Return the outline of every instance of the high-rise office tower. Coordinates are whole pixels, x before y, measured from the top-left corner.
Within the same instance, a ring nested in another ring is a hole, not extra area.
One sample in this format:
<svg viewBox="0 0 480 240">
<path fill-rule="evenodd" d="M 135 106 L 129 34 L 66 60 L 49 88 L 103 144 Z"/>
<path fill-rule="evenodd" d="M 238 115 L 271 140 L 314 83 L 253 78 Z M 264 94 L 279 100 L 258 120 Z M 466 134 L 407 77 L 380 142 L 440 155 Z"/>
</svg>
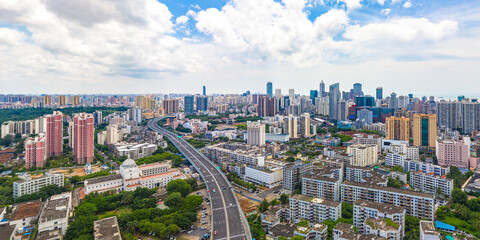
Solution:
<svg viewBox="0 0 480 240">
<path fill-rule="evenodd" d="M 103 121 L 102 112 L 98 110 L 93 113 L 94 119 L 94 124 L 97 125 L 102 123 Z M 140 109 L 139 107 L 138 109 Z"/>
<path fill-rule="evenodd" d="M 377 87 L 376 90 L 376 99 L 383 99 L 383 88 L 381 87 Z"/>
<path fill-rule="evenodd" d="M 156 100 L 152 97 L 148 95 L 144 96 L 145 95 L 139 95 L 135 97 L 135 106 L 139 107 L 143 109 L 155 109 L 156 105 Z"/>
<path fill-rule="evenodd" d="M 164 112 L 165 114 L 169 114 L 173 113 L 178 112 L 179 108 L 179 100 L 177 99 L 166 99 L 168 100 L 163 100 L 163 106 Z"/>
<path fill-rule="evenodd" d="M 278 100 L 275 98 L 267 96 L 263 96 L 259 98 L 258 103 L 257 111 L 258 115 L 262 117 L 269 116 L 275 116 L 277 112 L 278 106 Z"/>
<path fill-rule="evenodd" d="M 266 92 L 268 96 L 273 97 L 273 86 L 272 82 L 267 82 L 266 87 Z"/>
<path fill-rule="evenodd" d="M 355 98 L 355 104 L 360 107 L 364 106 L 373 107 L 375 106 L 375 99 L 371 96 L 359 96 Z"/>
<path fill-rule="evenodd" d="M 247 144 L 249 145 L 260 146 L 264 146 L 265 144 L 265 125 L 260 123 L 249 123 L 247 126 Z"/>
<path fill-rule="evenodd" d="M 207 111 L 208 109 L 208 97 L 206 96 L 197 96 L 196 100 L 197 104 L 197 111 Z"/>
<path fill-rule="evenodd" d="M 279 99 L 281 99 L 282 95 L 281 93 L 281 89 L 276 89 L 275 92 L 275 97 Z"/>
<path fill-rule="evenodd" d="M 425 114 L 415 113 L 413 116 L 413 126 L 412 130 L 413 140 L 413 146 L 425 146 L 433 148 L 436 146 L 437 128 L 437 118 L 436 114 Z"/>
<path fill-rule="evenodd" d="M 390 108 L 397 108 L 398 106 L 398 102 L 396 93 L 391 93 L 390 100 Z"/>
<path fill-rule="evenodd" d="M 323 80 L 322 80 L 319 85 L 319 97 L 325 97 L 326 95 L 325 88 L 325 84 Z"/>
<path fill-rule="evenodd" d="M 206 86 L 203 86 L 203 95 L 206 96 Z"/>
<path fill-rule="evenodd" d="M 289 89 L 289 96 L 290 104 L 294 104 L 295 102 L 295 90 L 293 89 Z"/>
<path fill-rule="evenodd" d="M 25 168 L 38 167 L 38 168 L 46 166 L 45 165 L 45 140 L 42 138 L 37 137 L 34 139 L 30 138 L 26 140 L 24 144 L 25 150 Z"/>
<path fill-rule="evenodd" d="M 185 114 L 193 114 L 194 112 L 194 97 L 193 95 L 189 95 L 184 97 L 184 110 Z"/>
<path fill-rule="evenodd" d="M 337 118 L 337 104 L 340 99 L 341 96 L 340 95 L 339 83 L 335 83 L 335 84 L 330 85 L 329 90 L 329 115 L 330 119 L 336 120 Z"/>
<path fill-rule="evenodd" d="M 318 96 L 318 90 L 310 90 L 310 99 L 312 100 L 312 104 L 316 105 L 315 104 L 315 100 Z"/>
<path fill-rule="evenodd" d="M 363 96 L 362 86 L 363 85 L 359 83 L 355 83 L 354 85 L 353 83 L 353 93 L 354 97 L 357 96 Z"/>
<path fill-rule="evenodd" d="M 73 162 L 80 164 L 92 163 L 94 156 L 94 119 L 92 114 L 83 113 L 79 113 L 74 115 L 73 119 L 73 123 L 71 133 L 72 134 L 71 138 L 73 142 L 72 146 L 73 150 Z"/>
<path fill-rule="evenodd" d="M 66 105 L 66 97 L 64 95 L 60 95 L 58 98 L 58 105 L 62 106 Z"/>
<path fill-rule="evenodd" d="M 409 141 L 410 137 L 410 120 L 409 118 L 401 117 L 395 117 L 391 116 L 393 117 L 387 117 L 386 120 L 386 139 L 391 140 L 404 140 Z"/>
<path fill-rule="evenodd" d="M 55 111 L 53 114 L 45 115 L 46 126 L 46 130 L 45 134 L 46 142 L 45 144 L 46 148 L 46 157 L 59 156 L 63 153 L 63 115 L 60 111 Z"/>
<path fill-rule="evenodd" d="M 142 109 L 138 107 L 135 107 L 127 110 L 129 120 L 132 121 L 136 121 L 134 122 L 141 123 L 142 121 Z M 95 112 L 94 114 L 95 124 L 97 124 L 95 116 Z"/>
</svg>

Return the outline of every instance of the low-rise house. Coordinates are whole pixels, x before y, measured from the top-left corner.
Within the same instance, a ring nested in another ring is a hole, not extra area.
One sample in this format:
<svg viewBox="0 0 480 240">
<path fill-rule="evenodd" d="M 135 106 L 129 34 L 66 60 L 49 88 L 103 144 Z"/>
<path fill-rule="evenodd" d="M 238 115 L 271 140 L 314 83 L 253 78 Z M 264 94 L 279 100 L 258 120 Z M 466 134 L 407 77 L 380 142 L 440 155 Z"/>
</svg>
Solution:
<svg viewBox="0 0 480 240">
<path fill-rule="evenodd" d="M 52 196 L 46 201 L 40 215 L 38 223 L 38 231 L 40 235 L 46 235 L 41 238 L 43 240 L 50 240 L 58 239 L 57 236 L 63 236 L 67 230 L 68 224 L 68 219 L 70 215 L 71 207 L 71 193 L 69 192 L 64 193 Z"/>
<path fill-rule="evenodd" d="M 36 200 L 34 201 L 26 202 L 17 204 L 13 206 L 13 213 L 9 223 L 10 225 L 15 227 L 16 231 L 22 230 L 29 227 L 34 227 L 38 219 L 42 205 L 41 200 Z"/>
<path fill-rule="evenodd" d="M 120 240 L 122 239 L 120 233 L 116 216 L 112 216 L 114 217 L 105 218 L 94 222 L 94 239 L 97 240 Z"/>
</svg>

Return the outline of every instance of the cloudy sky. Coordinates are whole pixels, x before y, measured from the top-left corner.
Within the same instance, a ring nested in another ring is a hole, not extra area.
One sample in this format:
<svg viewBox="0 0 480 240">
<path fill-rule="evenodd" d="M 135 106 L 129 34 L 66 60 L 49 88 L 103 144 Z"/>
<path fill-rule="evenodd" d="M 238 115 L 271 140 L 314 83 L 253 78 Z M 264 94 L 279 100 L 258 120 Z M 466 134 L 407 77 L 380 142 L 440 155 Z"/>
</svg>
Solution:
<svg viewBox="0 0 480 240">
<path fill-rule="evenodd" d="M 0 0 L 0 93 L 198 93 L 205 84 L 209 93 L 221 93 L 264 92 L 266 81 L 272 81 L 275 88 L 280 88 L 285 94 L 290 87 L 306 95 L 309 89 L 317 89 L 321 79 L 328 85 L 339 81 L 342 90 L 349 90 L 356 81 L 364 84 L 364 93 L 373 94 L 376 87 L 383 86 L 386 93 L 445 96 L 463 94 L 467 96 L 480 96 L 480 3 L 474 0 L 249 0 L 41 0 Z"/>
</svg>

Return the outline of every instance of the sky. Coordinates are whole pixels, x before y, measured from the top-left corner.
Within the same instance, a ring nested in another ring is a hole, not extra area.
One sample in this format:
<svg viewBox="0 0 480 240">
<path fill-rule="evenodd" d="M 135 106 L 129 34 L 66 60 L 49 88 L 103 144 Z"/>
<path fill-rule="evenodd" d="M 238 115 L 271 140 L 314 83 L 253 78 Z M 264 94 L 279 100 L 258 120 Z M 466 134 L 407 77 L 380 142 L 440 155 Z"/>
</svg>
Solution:
<svg viewBox="0 0 480 240">
<path fill-rule="evenodd" d="M 0 93 L 49 94 L 136 94 L 159 93 L 200 93 L 204 84 L 208 93 L 242 93 L 247 91 L 263 93 L 269 80 L 286 95 L 291 87 L 298 93 L 307 95 L 310 89 L 317 89 L 321 79 L 328 85 L 339 82 L 341 90 L 349 91 L 356 82 L 362 83 L 364 93 L 374 95 L 376 87 L 383 87 L 386 94 L 406 95 L 448 97 L 460 95 L 480 97 L 480 2 L 469 0 L 199 0 L 17 0 L 0 1 Z"/>
</svg>

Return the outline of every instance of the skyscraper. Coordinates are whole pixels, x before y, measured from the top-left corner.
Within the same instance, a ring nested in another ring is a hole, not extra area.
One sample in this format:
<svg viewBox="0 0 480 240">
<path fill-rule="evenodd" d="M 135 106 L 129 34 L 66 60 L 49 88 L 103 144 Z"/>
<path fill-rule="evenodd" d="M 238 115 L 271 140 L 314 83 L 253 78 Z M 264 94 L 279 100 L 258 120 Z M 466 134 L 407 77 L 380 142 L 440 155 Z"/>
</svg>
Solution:
<svg viewBox="0 0 480 240">
<path fill-rule="evenodd" d="M 310 90 L 310 99 L 312 100 L 312 104 L 316 105 L 315 104 L 315 98 L 319 97 L 318 96 L 318 90 Z"/>
<path fill-rule="evenodd" d="M 60 95 L 58 98 L 58 105 L 62 106 L 66 105 L 66 97 L 64 95 Z"/>
<path fill-rule="evenodd" d="M 45 115 L 46 126 L 46 130 L 45 134 L 46 142 L 45 144 L 46 148 L 46 157 L 59 156 L 62 154 L 63 150 L 63 114 L 56 110 L 53 114 Z"/>
<path fill-rule="evenodd" d="M 309 113 L 305 113 L 300 116 L 300 133 L 302 136 L 303 137 L 310 137 L 310 129 L 311 121 Z"/>
<path fill-rule="evenodd" d="M 206 96 L 206 86 L 203 86 L 203 95 Z"/>
<path fill-rule="evenodd" d="M 197 104 L 197 111 L 207 111 L 208 109 L 208 97 L 206 96 L 197 96 L 196 100 Z"/>
<path fill-rule="evenodd" d="M 273 97 L 273 86 L 272 82 L 267 82 L 266 87 L 266 92 L 268 96 Z"/>
<path fill-rule="evenodd" d="M 275 92 L 275 97 L 279 99 L 282 97 L 281 90 L 282 89 L 276 89 Z"/>
<path fill-rule="evenodd" d="M 167 100 L 163 100 L 163 106 L 164 112 L 165 114 L 169 114 L 173 113 L 178 112 L 179 106 L 179 100 L 177 99 L 165 99 Z"/>
<path fill-rule="evenodd" d="M 275 98 L 274 98 L 267 96 L 263 96 L 259 98 L 258 103 L 257 111 L 258 115 L 262 117 L 269 116 L 275 116 L 277 112 L 278 106 L 278 100 Z"/>
<path fill-rule="evenodd" d="M 354 83 L 356 84 L 353 84 L 353 92 L 354 96 L 363 96 L 362 88 L 362 84 L 358 83 Z"/>
<path fill-rule="evenodd" d="M 404 140 L 409 141 L 410 137 L 410 120 L 409 118 L 401 117 L 387 117 L 386 120 L 386 139 L 391 140 Z"/>
<path fill-rule="evenodd" d="M 93 113 L 94 119 L 94 124 L 97 125 L 102 123 L 103 121 L 102 112 L 98 110 Z M 137 108 L 141 110 L 141 109 L 137 107 Z"/>
<path fill-rule="evenodd" d="M 436 146 L 437 128 L 436 129 L 437 123 L 437 116 L 434 114 L 425 114 L 415 113 L 413 116 L 413 127 L 412 131 L 413 139 L 413 146 L 425 146 L 433 148 Z"/>
<path fill-rule="evenodd" d="M 397 108 L 398 106 L 398 102 L 396 93 L 391 93 L 390 100 L 390 108 Z"/>
<path fill-rule="evenodd" d="M 79 113 L 74 115 L 73 122 L 73 128 L 71 131 L 71 138 L 73 142 L 72 146 L 73 150 L 73 162 L 80 164 L 92 163 L 94 156 L 94 119 L 92 114 L 83 113 Z"/>
<path fill-rule="evenodd" d="M 260 123 L 249 123 L 247 126 L 247 145 L 264 146 L 265 144 L 265 125 Z"/>
<path fill-rule="evenodd" d="M 291 115 L 288 116 L 288 117 L 284 119 L 285 123 L 285 129 L 284 133 L 288 133 L 291 140 L 292 138 L 294 139 L 298 138 L 298 117 Z"/>
<path fill-rule="evenodd" d="M 322 80 L 319 85 L 319 97 L 325 97 L 326 95 L 325 88 L 325 84 L 323 80 Z"/>
<path fill-rule="evenodd" d="M 381 87 L 377 87 L 376 90 L 376 99 L 383 99 L 383 88 Z"/>
<path fill-rule="evenodd" d="M 184 110 L 185 114 L 193 114 L 194 112 L 194 97 L 193 95 L 189 95 L 184 97 Z"/>
<path fill-rule="evenodd" d="M 80 96 L 76 95 L 72 97 L 72 105 L 79 105 L 80 104 L 79 97 Z"/>
<path fill-rule="evenodd" d="M 289 96 L 290 104 L 294 104 L 295 102 L 295 90 L 293 89 L 289 89 Z"/>
<path fill-rule="evenodd" d="M 336 120 L 337 118 L 337 104 L 340 99 L 341 96 L 340 95 L 339 83 L 335 83 L 335 84 L 330 85 L 329 90 L 329 115 L 330 119 Z"/>
</svg>

